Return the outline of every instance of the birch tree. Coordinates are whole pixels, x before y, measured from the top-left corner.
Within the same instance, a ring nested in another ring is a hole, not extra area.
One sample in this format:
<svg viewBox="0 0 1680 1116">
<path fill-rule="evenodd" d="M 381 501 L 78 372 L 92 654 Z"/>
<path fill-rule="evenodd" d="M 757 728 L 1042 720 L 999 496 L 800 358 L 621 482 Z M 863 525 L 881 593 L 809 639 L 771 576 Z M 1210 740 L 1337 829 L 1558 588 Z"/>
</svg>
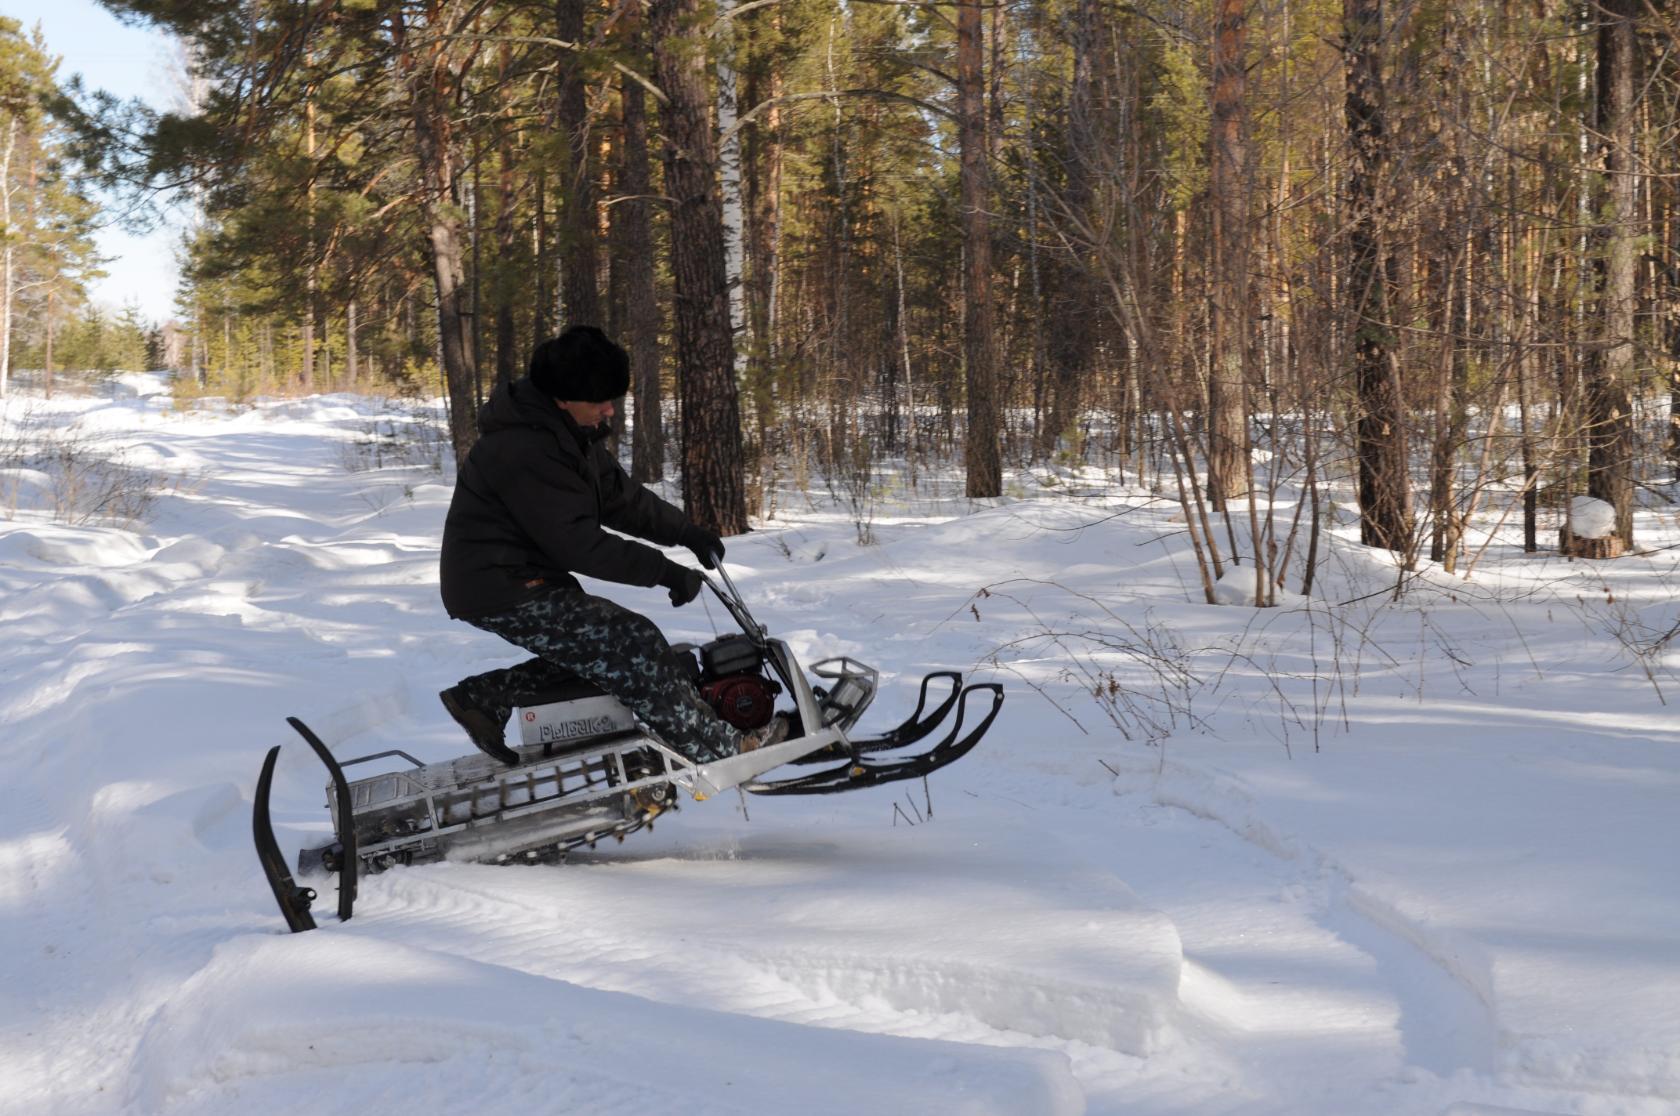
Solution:
<svg viewBox="0 0 1680 1116">
<path fill-rule="evenodd" d="M 739 110 L 737 90 L 736 40 L 735 20 L 731 18 L 739 0 L 716 0 L 718 23 L 716 73 L 717 84 L 716 117 L 719 136 L 719 171 L 725 265 L 732 336 L 734 340 L 735 362 L 733 370 L 738 382 L 744 374 L 749 341 L 745 335 L 744 240 L 744 208 L 742 174 L 742 143 L 738 128 Z"/>
</svg>

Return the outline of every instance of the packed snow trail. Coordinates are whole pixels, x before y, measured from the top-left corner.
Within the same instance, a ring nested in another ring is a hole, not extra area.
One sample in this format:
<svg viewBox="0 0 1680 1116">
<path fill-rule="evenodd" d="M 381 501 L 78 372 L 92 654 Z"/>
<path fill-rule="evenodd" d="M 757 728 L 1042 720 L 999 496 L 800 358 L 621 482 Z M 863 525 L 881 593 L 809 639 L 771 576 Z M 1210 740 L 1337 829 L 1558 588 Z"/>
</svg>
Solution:
<svg viewBox="0 0 1680 1116">
<path fill-rule="evenodd" d="M 854 523 L 824 498 L 783 493 L 775 520 L 728 545 L 754 610 L 803 657 L 850 653 L 884 670 L 872 724 L 908 713 L 922 671 L 999 663 L 1012 698 L 980 749 L 930 782 L 830 798 L 693 804 L 629 841 L 549 868 L 436 865 L 367 878 L 353 922 L 286 936 L 249 847 L 250 792 L 263 750 L 282 742 L 274 815 L 287 854 L 326 837 L 322 770 L 282 722 L 300 714 L 344 757 L 398 746 L 432 760 L 465 750 L 434 698 L 443 684 L 518 653 L 440 614 L 434 568 L 448 479 L 424 468 L 346 471 L 376 416 L 361 399 L 269 403 L 239 414 L 173 413 L 157 400 L 56 400 L 171 478 L 149 521 L 135 529 L 64 526 L 26 515 L 0 525 L 0 711 L 6 782 L 0 789 L 1 1114 L 371 1111 L 432 1104 L 525 1112 L 536 1099 L 582 1111 L 909 1111 L 1286 1114 L 1668 1113 L 1680 1106 L 1680 927 L 1675 870 L 1680 741 L 1639 667 L 1619 657 L 1629 626 L 1671 623 L 1669 573 L 1655 558 L 1584 569 L 1516 560 L 1429 606 L 1339 614 L 1195 605 L 1169 510 L 1134 496 L 1097 505 L 1044 497 L 977 509 L 926 498 L 874 519 L 879 546 L 856 547 Z M 718 609 L 669 610 L 659 592 L 613 591 L 682 640 L 712 635 Z M 1110 670 L 1139 697 L 1124 740 L 1088 693 L 1092 670 Z M 1337 552 L 1348 598 L 1383 574 L 1353 549 Z M 1103 632 L 1141 655 L 1039 639 L 1048 630 Z M 1192 680 L 1173 690 L 1143 664 L 1182 663 Z"/>
</svg>

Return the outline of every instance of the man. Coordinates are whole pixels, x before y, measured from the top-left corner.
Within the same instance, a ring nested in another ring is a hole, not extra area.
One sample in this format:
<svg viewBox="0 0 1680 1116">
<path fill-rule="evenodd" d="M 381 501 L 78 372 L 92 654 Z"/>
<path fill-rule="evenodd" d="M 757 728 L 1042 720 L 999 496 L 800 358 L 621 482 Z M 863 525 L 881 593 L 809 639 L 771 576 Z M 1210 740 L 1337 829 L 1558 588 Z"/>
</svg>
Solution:
<svg viewBox="0 0 1680 1116">
<path fill-rule="evenodd" d="M 535 347 L 526 378 L 497 388 L 479 414 L 480 437 L 461 466 L 444 530 L 440 574 L 442 600 L 449 614 L 525 648 L 537 657 L 521 665 L 467 678 L 439 695 L 446 708 L 481 750 L 507 764 L 519 761 L 503 736 L 513 706 L 571 674 L 592 682 L 619 699 L 671 747 L 699 763 L 777 742 L 787 731 L 783 718 L 747 737 L 717 717 L 678 666 L 657 626 L 640 614 L 583 590 L 574 574 L 631 585 L 664 586 L 674 607 L 691 603 L 704 585 L 699 573 L 624 535 L 690 548 L 706 568 L 714 568 L 725 552 L 720 538 L 630 479 L 605 444 L 616 403 L 629 387 L 628 354 L 596 327 L 577 325 Z"/>
</svg>

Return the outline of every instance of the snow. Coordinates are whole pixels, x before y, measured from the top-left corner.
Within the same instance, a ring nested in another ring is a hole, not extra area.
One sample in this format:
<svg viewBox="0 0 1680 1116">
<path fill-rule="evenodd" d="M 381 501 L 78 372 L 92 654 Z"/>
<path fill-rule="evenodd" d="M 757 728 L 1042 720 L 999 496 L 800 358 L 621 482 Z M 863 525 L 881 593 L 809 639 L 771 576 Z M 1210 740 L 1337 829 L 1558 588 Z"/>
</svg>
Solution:
<svg viewBox="0 0 1680 1116">
<path fill-rule="evenodd" d="M 1602 500 L 1582 495 L 1578 495 L 1572 498 L 1570 506 L 1570 518 L 1571 532 L 1579 538 L 1601 538 L 1609 535 L 1615 530 L 1616 514 L 1614 506 Z"/>
<path fill-rule="evenodd" d="M 643 997 L 597 989 L 423 948 L 344 934 L 322 942 L 248 934 L 223 943 L 147 1024 L 139 1042 L 127 1105 L 141 1111 L 225 1113 L 235 1106 L 293 1112 L 301 1089 L 321 1093 L 340 1111 L 395 1111 L 418 1093 L 441 1110 L 498 1113 L 543 1111 L 732 1113 L 797 1109 L 813 1113 L 946 1111 L 969 1114 L 1079 1111 L 1082 1097 L 1064 1058 L 1050 1052 L 981 1050 L 955 1043 L 907 1043 L 854 1031 L 826 1030 L 675 1005 L 653 1006 Z M 773 1076 L 749 1072 L 769 1052 L 778 1063 Z"/>
<path fill-rule="evenodd" d="M 1215 583 L 1215 600 L 1221 604 L 1254 606 L 1256 602 L 1256 574 L 1253 565 L 1228 566 Z M 1302 600 L 1299 596 L 1276 584 L 1274 579 L 1267 577 L 1267 588 L 1270 604 L 1277 606 L 1287 606 L 1299 604 Z"/>
<path fill-rule="evenodd" d="M 336 923 L 332 879 L 317 879 L 320 931 L 287 935 L 250 849 L 249 803 L 262 752 L 280 743 L 273 816 L 287 858 L 328 835 L 321 768 L 282 721 L 298 714 L 344 757 L 398 747 L 433 761 L 465 750 L 434 694 L 463 674 L 516 659 L 518 651 L 444 616 L 436 599 L 436 551 L 451 478 L 419 466 L 353 470 L 357 444 L 410 412 L 346 395 L 176 411 L 156 378 L 130 376 L 102 398 L 11 399 L 0 413 L 0 442 L 28 422 L 94 432 L 160 482 L 148 515 L 128 525 L 52 522 L 21 485 L 13 518 L 0 521 L 0 758 L 0 1114 L 550 1111 L 1349 1114 L 1652 1116 L 1680 1110 L 1680 729 L 1673 721 L 1676 517 L 1640 511 L 1642 552 L 1601 564 L 1525 555 L 1501 534 L 1467 580 L 1426 567 L 1392 600 L 1397 571 L 1339 524 L 1310 598 L 1292 575 L 1275 609 L 1252 608 L 1253 568 L 1233 566 L 1207 606 L 1177 510 L 1146 490 L 1094 475 L 1013 473 L 1007 498 L 970 505 L 950 481 L 878 485 L 870 545 L 823 490 L 778 493 L 775 516 L 728 544 L 731 569 L 761 619 L 808 660 L 847 653 L 881 668 L 882 689 L 865 727 L 908 714 L 921 672 L 946 667 L 1005 683 L 1010 699 L 979 749 L 929 781 L 829 797 L 693 803 L 648 831 L 550 867 L 437 864 L 365 877 L 354 920 Z M 728 628 L 716 603 L 672 611 L 658 589 L 609 591 L 688 641 Z"/>
</svg>

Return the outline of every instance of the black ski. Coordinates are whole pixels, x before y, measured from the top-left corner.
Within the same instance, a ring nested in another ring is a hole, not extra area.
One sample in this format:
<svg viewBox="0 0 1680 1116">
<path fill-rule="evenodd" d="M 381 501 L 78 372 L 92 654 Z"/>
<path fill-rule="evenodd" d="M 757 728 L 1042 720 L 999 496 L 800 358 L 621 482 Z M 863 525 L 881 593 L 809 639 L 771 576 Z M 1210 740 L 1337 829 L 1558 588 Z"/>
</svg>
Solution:
<svg viewBox="0 0 1680 1116">
<path fill-rule="evenodd" d="M 961 689 L 956 720 L 945 737 L 931 748 L 907 756 L 872 758 L 861 755 L 831 767 L 807 775 L 768 781 L 756 781 L 743 784 L 744 790 L 761 795 L 782 796 L 839 793 L 892 782 L 920 778 L 960 759 L 977 745 L 999 713 L 1004 697 L 1002 686 L 996 683 L 979 683 Z M 976 694 L 990 696 L 991 703 L 978 724 L 966 733 L 962 732 L 969 697 Z M 888 736 L 859 748 L 860 752 L 886 751 Z M 913 742 L 924 734 L 925 730 L 898 742 L 898 746 Z"/>
<path fill-rule="evenodd" d="M 313 890 L 296 884 L 282 856 L 273 831 L 269 811 L 270 788 L 280 746 L 276 745 L 268 752 L 263 764 L 256 789 L 253 808 L 253 836 L 261 866 L 291 932 L 300 932 L 317 928 L 310 911 L 310 906 L 316 895 Z"/>
<path fill-rule="evenodd" d="M 351 796 L 343 769 L 326 745 L 297 717 L 288 717 L 287 722 L 302 736 L 329 771 L 333 785 L 335 800 L 334 817 L 336 834 L 339 846 L 337 870 L 339 878 L 338 913 L 340 921 L 349 921 L 357 894 L 358 852 Z"/>
<path fill-rule="evenodd" d="M 931 734 L 943 721 L 958 701 L 963 690 L 961 673 L 954 671 L 934 671 L 922 678 L 916 709 L 907 720 L 880 736 L 851 739 L 849 749 L 836 744 L 809 754 L 791 762 L 806 765 L 827 762 L 840 758 L 855 758 L 863 754 L 900 748 L 916 742 Z M 930 690 L 936 679 L 946 683 L 950 689 L 935 707 L 929 710 Z"/>
</svg>

